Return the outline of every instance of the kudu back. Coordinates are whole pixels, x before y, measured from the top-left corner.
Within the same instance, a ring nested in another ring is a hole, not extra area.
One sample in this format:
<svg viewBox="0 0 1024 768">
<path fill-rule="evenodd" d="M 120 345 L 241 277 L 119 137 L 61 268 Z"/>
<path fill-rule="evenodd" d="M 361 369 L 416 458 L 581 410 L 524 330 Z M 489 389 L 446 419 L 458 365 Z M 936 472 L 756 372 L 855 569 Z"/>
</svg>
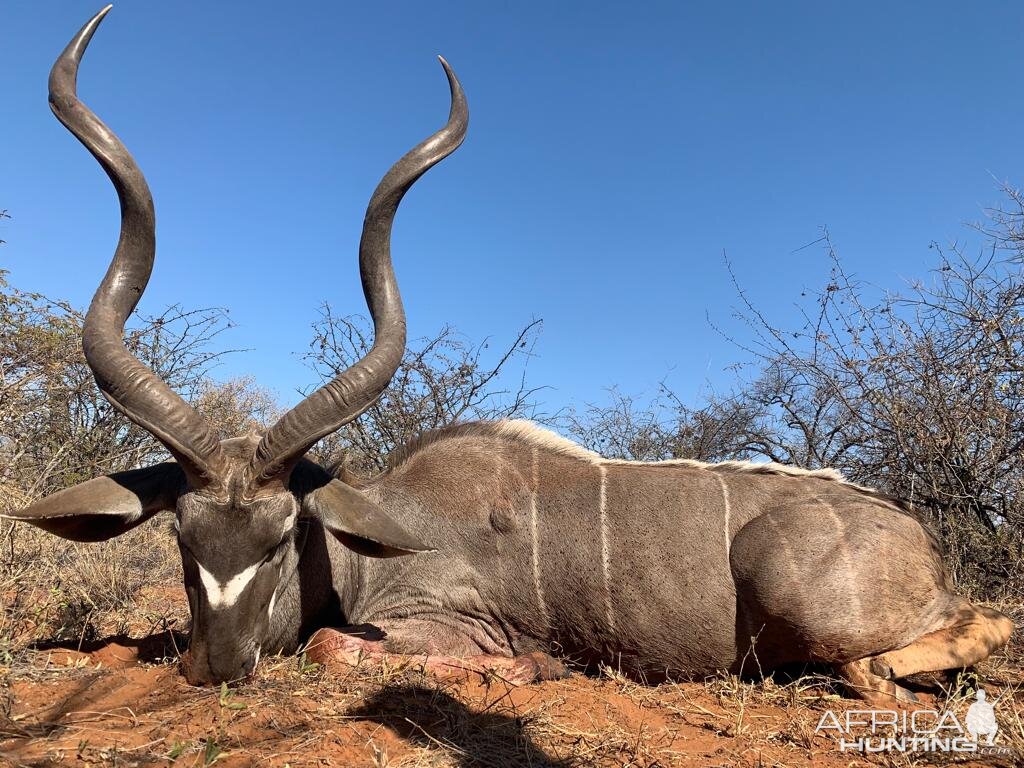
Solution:
<svg viewBox="0 0 1024 768">
<path fill-rule="evenodd" d="M 392 222 L 402 196 L 424 172 L 456 149 L 466 134 L 469 112 L 458 80 L 442 58 L 452 96 L 447 125 L 407 154 L 388 171 L 368 204 L 358 263 L 376 337 L 369 354 L 292 409 L 264 434 L 219 441 L 196 412 L 128 352 L 123 343 L 124 323 L 146 288 L 154 258 L 154 212 L 145 179 L 122 144 L 75 95 L 78 62 L 108 7 L 86 24 L 56 61 L 50 76 L 50 101 L 55 114 L 102 164 L 121 200 L 122 229 L 115 255 L 85 319 L 82 346 L 100 389 L 116 408 L 163 442 L 174 461 L 90 480 L 41 500 L 13 516 L 69 539 L 95 542 L 121 534 L 160 512 L 173 512 L 194 628 L 185 675 L 194 683 L 234 680 L 252 672 L 262 652 L 292 652 L 313 635 L 321 654 L 359 650 L 481 658 L 498 668 L 523 670 L 535 678 L 565 674 L 548 654 L 555 651 L 585 665 L 608 664 L 648 681 L 729 671 L 764 671 L 789 662 L 830 662 L 857 695 L 880 703 L 913 696 L 894 681 L 913 673 L 961 668 L 983 659 L 1006 642 L 1014 625 L 1006 616 L 953 595 L 936 540 L 907 506 L 876 491 L 847 483 L 836 472 L 740 462 L 711 464 L 682 460 L 651 464 L 607 460 L 526 421 L 463 424 L 425 435 L 392 455 L 389 470 L 355 488 L 304 456 L 316 441 L 357 417 L 379 397 L 399 365 L 405 346 L 405 318 L 389 254 Z"/>
</svg>

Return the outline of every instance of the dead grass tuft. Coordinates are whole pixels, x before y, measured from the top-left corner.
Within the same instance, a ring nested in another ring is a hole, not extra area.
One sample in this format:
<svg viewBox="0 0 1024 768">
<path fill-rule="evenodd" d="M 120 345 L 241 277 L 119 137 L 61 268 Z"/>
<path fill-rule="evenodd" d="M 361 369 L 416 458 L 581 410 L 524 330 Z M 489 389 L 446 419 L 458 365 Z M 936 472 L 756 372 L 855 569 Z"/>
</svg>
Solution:
<svg viewBox="0 0 1024 768">
<path fill-rule="evenodd" d="M 63 540 L 29 526 L 7 523 L 0 525 L 0 659 L 12 661 L 16 655 L 41 642 L 88 641 L 107 634 L 122 634 L 140 617 L 135 599 L 142 589 L 150 585 L 174 585 L 180 589 L 181 579 L 180 555 L 166 523 L 153 520 L 119 538 L 96 544 L 80 544 Z"/>
</svg>

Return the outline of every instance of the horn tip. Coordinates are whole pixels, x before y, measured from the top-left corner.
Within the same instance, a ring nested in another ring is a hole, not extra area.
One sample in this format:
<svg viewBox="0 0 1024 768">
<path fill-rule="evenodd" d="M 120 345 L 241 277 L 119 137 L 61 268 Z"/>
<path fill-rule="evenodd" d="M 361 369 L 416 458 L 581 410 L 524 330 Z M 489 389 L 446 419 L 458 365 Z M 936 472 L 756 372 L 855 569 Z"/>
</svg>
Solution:
<svg viewBox="0 0 1024 768">
<path fill-rule="evenodd" d="M 57 59 L 51 71 L 50 88 L 51 94 L 62 85 L 61 81 L 70 76 L 72 90 L 74 86 L 74 81 L 77 74 L 77 66 L 95 31 L 114 5 L 108 4 L 93 16 L 79 31 L 72 39 Z"/>
<path fill-rule="evenodd" d="M 438 54 L 437 58 L 444 70 L 449 80 L 457 80 L 454 73 L 453 69 L 444 56 Z"/>
<path fill-rule="evenodd" d="M 91 20 L 87 23 L 87 27 L 91 27 L 95 29 L 111 10 L 114 4 L 110 3 L 105 6 L 93 16 Z"/>
<path fill-rule="evenodd" d="M 444 74 L 447 75 L 447 79 L 458 81 L 458 79 L 455 75 L 455 72 L 450 64 L 444 56 L 438 54 L 437 60 L 441 62 L 441 65 L 444 69 Z"/>
<path fill-rule="evenodd" d="M 453 104 L 464 102 L 465 98 L 462 89 L 461 83 L 448 62 L 444 56 L 438 55 L 437 57 L 445 72 L 452 94 L 453 100 Z"/>
</svg>

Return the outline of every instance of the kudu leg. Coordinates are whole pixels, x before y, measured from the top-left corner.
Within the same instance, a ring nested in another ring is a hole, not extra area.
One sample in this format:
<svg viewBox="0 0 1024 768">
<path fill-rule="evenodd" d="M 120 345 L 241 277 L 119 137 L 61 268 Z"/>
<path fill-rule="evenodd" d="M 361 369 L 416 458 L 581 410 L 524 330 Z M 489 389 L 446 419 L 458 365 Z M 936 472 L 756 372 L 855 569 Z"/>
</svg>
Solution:
<svg viewBox="0 0 1024 768">
<path fill-rule="evenodd" d="M 567 677 L 570 673 L 563 664 L 547 654 L 536 652 L 515 656 L 480 653 L 480 648 L 447 627 L 412 620 L 385 627 L 366 625 L 336 629 L 320 629 L 312 636 L 306 648 L 307 658 L 314 662 L 349 666 L 378 668 L 396 671 L 417 670 L 440 679 L 457 681 L 477 679 L 487 681 L 495 679 L 516 685 Z"/>
<path fill-rule="evenodd" d="M 1000 612 L 988 608 L 975 606 L 958 599 L 945 617 L 944 625 L 899 649 L 861 659 L 841 666 L 838 671 L 856 693 L 874 705 L 883 706 L 894 701 L 911 702 L 916 700 L 911 692 L 896 684 L 895 680 L 919 673 L 936 672 L 970 666 L 984 659 L 1006 643 L 1014 627 L 1013 622 Z"/>
<path fill-rule="evenodd" d="M 895 679 L 922 672 L 933 672 L 970 666 L 984 659 L 1007 642 L 1014 627 L 1013 622 L 1003 614 L 993 609 L 972 605 L 964 601 L 958 601 L 947 617 L 946 625 L 922 636 L 907 646 L 871 658 L 871 671 L 884 679 Z"/>
<path fill-rule="evenodd" d="M 896 684 L 893 680 L 884 678 L 872 672 L 871 657 L 851 662 L 838 667 L 837 672 L 854 695 L 864 700 L 874 707 L 886 707 L 891 706 L 896 702 L 911 703 L 917 701 L 916 696 L 910 691 Z"/>
</svg>

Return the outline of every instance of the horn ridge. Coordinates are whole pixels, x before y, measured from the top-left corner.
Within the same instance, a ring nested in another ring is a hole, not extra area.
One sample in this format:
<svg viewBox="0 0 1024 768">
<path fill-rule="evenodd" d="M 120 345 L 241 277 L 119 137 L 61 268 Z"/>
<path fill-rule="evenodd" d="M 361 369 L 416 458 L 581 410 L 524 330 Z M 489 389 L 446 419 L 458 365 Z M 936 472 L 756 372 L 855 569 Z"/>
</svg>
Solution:
<svg viewBox="0 0 1024 768">
<path fill-rule="evenodd" d="M 155 256 L 155 213 L 149 187 L 139 167 L 118 137 L 77 96 L 77 78 L 80 61 L 96 30 L 112 6 L 108 5 L 87 22 L 68 44 L 53 65 L 49 78 L 49 103 L 56 117 L 96 158 L 112 182 L 120 201 L 121 227 L 115 253 L 102 282 L 92 300 L 83 325 L 83 351 L 100 390 L 116 409 L 160 440 L 181 465 L 193 486 L 201 487 L 216 483 L 222 459 L 219 443 L 202 417 L 126 349 L 123 339 L 125 322 L 139 301 L 149 281 Z"/>
</svg>

